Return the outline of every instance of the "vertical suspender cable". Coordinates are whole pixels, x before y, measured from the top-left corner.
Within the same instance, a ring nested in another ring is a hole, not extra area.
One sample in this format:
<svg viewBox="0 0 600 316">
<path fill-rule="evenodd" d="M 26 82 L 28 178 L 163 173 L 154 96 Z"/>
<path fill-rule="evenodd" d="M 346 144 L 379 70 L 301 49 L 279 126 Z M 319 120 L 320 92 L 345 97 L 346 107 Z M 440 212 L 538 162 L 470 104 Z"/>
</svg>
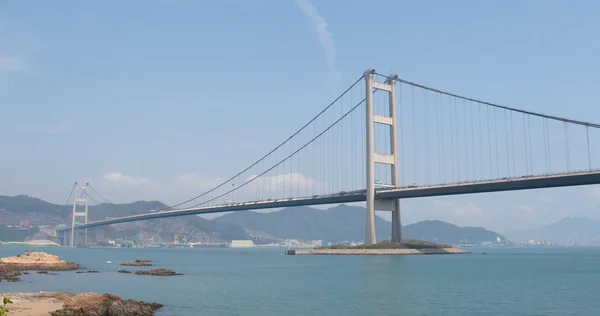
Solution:
<svg viewBox="0 0 600 316">
<path fill-rule="evenodd" d="M 551 145 L 549 136 L 550 134 L 549 126 L 549 122 L 547 118 L 543 119 L 546 121 L 546 140 L 548 144 L 548 168 L 549 168 L 548 172 L 550 173 L 552 172 L 551 157 Z"/>
<path fill-rule="evenodd" d="M 436 117 L 437 129 L 436 127 L 437 133 L 437 157 L 436 157 L 438 164 L 438 179 L 439 177 L 438 183 L 442 184 L 444 180 L 442 174 L 442 162 L 444 159 L 442 152 L 441 146 L 440 148 L 441 140 L 443 134 L 441 126 L 441 113 L 440 98 L 440 94 L 436 92 Z"/>
<path fill-rule="evenodd" d="M 587 142 L 588 160 L 588 167 L 590 171 L 592 169 L 591 164 L 591 154 L 590 150 L 589 133 L 589 128 L 590 127 L 586 126 L 586 136 Z"/>
<path fill-rule="evenodd" d="M 493 177 L 493 171 L 492 154 L 491 137 L 490 124 L 489 111 L 489 107 L 486 107 L 487 126 L 488 144 L 489 161 L 490 175 L 488 179 L 492 179 Z"/>
<path fill-rule="evenodd" d="M 479 132 L 478 130 L 479 138 L 480 155 L 481 171 L 481 180 L 484 180 L 484 172 L 483 155 L 484 157 L 483 150 L 483 143 L 482 139 L 483 139 L 481 120 L 481 104 L 478 104 L 478 122 Z"/>
<path fill-rule="evenodd" d="M 509 148 L 508 131 L 507 112 L 505 109 L 504 114 L 504 121 L 506 146 L 506 167 L 507 165 L 506 173 L 507 177 L 510 173 L 510 163 L 509 154 L 510 156 Z"/>
<path fill-rule="evenodd" d="M 358 173 L 353 171 L 357 169 L 356 168 L 354 156 L 356 155 L 354 143 L 356 139 L 355 135 L 354 120 L 354 113 L 351 113 L 350 116 L 350 162 L 352 174 L 352 180 L 351 190 L 356 190 L 356 173 Z M 350 102 L 351 106 L 354 104 L 353 91 L 350 95 Z"/>
<path fill-rule="evenodd" d="M 398 104 L 400 117 L 399 123 L 400 131 L 400 153 L 399 153 L 401 161 L 400 163 L 401 165 L 401 186 L 406 185 L 405 178 L 405 174 L 406 172 L 404 162 L 404 158 L 405 154 L 404 149 L 404 131 L 403 126 L 404 126 L 403 103 L 403 87 L 401 82 L 398 82 L 399 100 Z"/>
<path fill-rule="evenodd" d="M 465 115 L 463 115 L 464 129 L 464 137 L 465 151 L 466 167 L 465 165 L 466 175 L 466 181 L 469 181 L 469 163 L 468 146 L 467 125 L 467 121 L 466 112 L 467 114 L 466 106 L 466 102 L 463 98 L 463 105 L 462 107 L 465 113 Z"/>
<path fill-rule="evenodd" d="M 430 159 L 430 154 L 429 149 L 430 151 L 429 130 L 429 111 L 428 94 L 428 90 L 424 90 L 425 94 L 425 127 L 426 149 L 425 153 L 426 157 L 426 184 L 429 185 L 431 184 L 431 180 Z"/>
<path fill-rule="evenodd" d="M 493 109 L 494 125 L 494 140 L 495 144 L 496 164 L 496 177 L 498 178 L 500 177 L 499 166 L 499 160 L 498 141 L 498 136 L 497 119 L 497 115 L 496 108 Z"/>
<path fill-rule="evenodd" d="M 452 98 L 450 96 L 449 98 L 449 105 L 450 113 L 449 117 L 450 117 L 449 123 L 450 133 L 450 144 L 451 166 L 452 173 L 451 174 L 452 177 L 451 182 L 456 182 L 456 180 L 454 177 L 455 166 L 454 161 L 454 130 L 454 120 L 453 116 L 454 114 Z"/>
<path fill-rule="evenodd" d="M 445 154 L 445 135 L 446 135 L 444 127 L 444 115 L 443 109 L 446 108 L 442 105 L 443 103 L 443 96 L 439 94 L 439 101 L 440 99 L 439 105 L 440 113 L 441 133 L 441 137 L 442 145 L 441 143 L 442 158 L 442 162 L 443 164 L 441 169 L 442 175 L 442 179 L 443 177 L 442 183 L 446 182 L 445 174 L 446 166 L 445 168 L 445 163 L 447 160 Z"/>
<path fill-rule="evenodd" d="M 533 163 L 532 146 L 531 127 L 530 121 L 530 117 L 531 116 L 527 115 L 527 121 L 528 135 L 529 143 L 528 141 L 529 159 L 529 169 L 532 174 L 534 173 L 533 168 Z"/>
<path fill-rule="evenodd" d="M 526 174 L 529 174 L 529 164 L 528 153 L 527 140 L 526 127 L 527 129 L 526 122 L 526 118 L 524 113 L 523 115 L 523 130 L 524 148 L 526 167 Z"/>
<path fill-rule="evenodd" d="M 414 97 L 414 86 L 412 86 L 411 89 L 411 98 L 412 120 L 412 128 L 411 135 L 413 148 L 412 151 L 413 173 L 413 182 L 416 183 L 418 182 L 417 177 L 417 160 L 416 147 L 417 149 L 416 140 L 416 109 Z"/>
<path fill-rule="evenodd" d="M 512 151 L 513 171 L 513 177 L 516 177 L 516 163 L 515 152 L 514 133 L 514 124 L 513 113 L 511 110 L 510 115 L 510 121 L 511 139 Z"/>
<path fill-rule="evenodd" d="M 542 119 L 543 127 L 543 134 L 544 150 L 545 158 L 546 170 L 546 174 L 550 173 L 549 172 L 548 161 L 548 153 L 546 133 L 546 123 L 545 119 Z"/>
<path fill-rule="evenodd" d="M 475 151 L 474 128 L 473 109 L 473 105 L 472 101 L 469 101 L 470 112 L 471 130 L 471 145 L 472 145 L 471 149 L 472 155 L 473 175 L 473 180 L 476 180 L 476 164 L 475 159 L 476 161 L 475 155 Z"/>
<path fill-rule="evenodd" d="M 565 143 L 565 150 L 567 166 L 567 171 L 570 171 L 570 159 L 569 144 L 568 127 L 566 122 L 564 122 Z"/>
<path fill-rule="evenodd" d="M 460 165 L 460 155 L 459 136 L 459 125 L 458 120 L 459 120 L 458 116 L 457 103 L 456 105 L 457 100 L 458 99 L 454 98 L 454 118 L 455 136 L 456 140 L 457 168 L 458 182 L 461 182 Z"/>
</svg>

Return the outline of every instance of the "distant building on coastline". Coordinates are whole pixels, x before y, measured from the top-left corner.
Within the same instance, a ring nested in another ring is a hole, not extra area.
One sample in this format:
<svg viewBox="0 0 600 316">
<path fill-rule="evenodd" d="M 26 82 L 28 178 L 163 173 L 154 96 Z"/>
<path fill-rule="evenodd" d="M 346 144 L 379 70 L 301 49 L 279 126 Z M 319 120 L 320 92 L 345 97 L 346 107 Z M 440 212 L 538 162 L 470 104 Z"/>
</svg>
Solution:
<svg viewBox="0 0 600 316">
<path fill-rule="evenodd" d="M 252 240 L 232 240 L 230 244 L 229 243 L 229 248 L 254 248 L 255 246 L 255 245 Z"/>
</svg>

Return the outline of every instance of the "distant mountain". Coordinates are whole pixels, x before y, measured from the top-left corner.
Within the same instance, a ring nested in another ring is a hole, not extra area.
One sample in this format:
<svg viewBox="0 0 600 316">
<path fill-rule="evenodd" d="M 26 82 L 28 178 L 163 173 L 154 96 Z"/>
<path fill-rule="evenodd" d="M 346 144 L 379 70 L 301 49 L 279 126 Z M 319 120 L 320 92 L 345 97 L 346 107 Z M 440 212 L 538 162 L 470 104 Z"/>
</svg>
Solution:
<svg viewBox="0 0 600 316">
<path fill-rule="evenodd" d="M 585 218 L 576 218 L 566 217 L 552 224 L 543 226 L 532 230 L 524 230 L 507 233 L 507 235 L 511 240 L 528 241 L 526 240 L 543 241 L 547 241 L 558 244 L 567 245 L 593 245 L 600 244 L 600 222 Z"/>
<path fill-rule="evenodd" d="M 137 202 L 122 204 L 111 204 L 105 203 L 89 207 L 89 213 L 90 221 L 95 221 L 105 219 L 105 217 L 116 217 L 134 215 L 145 213 L 147 213 L 151 210 L 159 210 L 166 209 L 169 207 L 160 201 L 135 201 Z"/>
<path fill-rule="evenodd" d="M 261 233 L 265 236 L 284 239 L 320 240 L 327 241 L 364 241 L 365 209 L 360 207 L 355 207 L 344 204 L 324 210 L 319 210 L 307 207 L 286 208 L 280 211 L 268 213 L 246 212 L 232 212 L 212 220 L 218 222 L 235 224 L 255 233 Z M 378 240 L 389 239 L 391 234 L 390 223 L 379 217 L 376 217 L 377 236 Z"/>
<path fill-rule="evenodd" d="M 412 239 L 423 240 L 440 243 L 445 243 L 456 244 L 466 242 L 484 242 L 495 241 L 499 238 L 504 241 L 504 237 L 492 231 L 487 230 L 481 227 L 461 227 L 442 221 L 432 220 L 434 221 L 424 221 L 405 226 L 403 230 L 403 239 Z"/>
<path fill-rule="evenodd" d="M 305 207 L 287 208 L 277 212 L 266 213 L 246 212 L 240 212 L 230 213 L 212 220 L 236 224 L 255 234 L 276 238 L 287 239 L 322 240 L 326 242 L 355 241 L 364 241 L 365 217 L 365 209 L 361 207 L 355 207 L 342 204 L 324 211 Z M 505 238 L 498 234 L 480 227 L 461 227 L 441 221 L 425 221 L 403 227 L 403 239 L 417 239 L 443 243 L 450 243 L 496 241 L 497 237 Z M 377 216 L 376 218 L 377 241 L 389 240 L 391 235 L 391 223 Z"/>
<path fill-rule="evenodd" d="M 54 225 L 64 223 L 70 213 L 68 207 L 56 205 L 36 198 L 25 195 L 19 195 L 17 196 L 0 196 L 0 222 L 4 225 L 17 225 L 23 220 L 28 219 L 31 225 Z"/>
<path fill-rule="evenodd" d="M 40 212 L 40 211 L 58 214 L 63 213 L 68 209 L 64 206 L 59 206 L 42 200 L 37 198 L 24 195 L 19 195 L 15 196 L 0 196 L 0 209 L 3 209 L 9 212 L 17 213 Z"/>
<path fill-rule="evenodd" d="M 243 228 L 233 224 L 215 222 L 193 215 L 187 216 L 143 221 L 93 228 L 88 230 L 90 241 L 101 240 L 107 238 L 131 237 L 136 236 L 141 239 L 147 240 L 151 239 L 155 242 L 172 242 L 177 235 L 179 239 L 186 237 L 189 241 L 212 242 L 221 242 L 233 239 L 249 239 L 248 235 Z M 57 205 L 35 198 L 24 195 L 14 196 L 0 196 L 0 225 L 19 225 L 21 221 L 28 220 L 31 226 L 54 226 L 58 224 L 70 224 L 71 218 L 72 206 Z M 150 210 L 159 209 L 167 209 L 166 205 L 158 201 L 138 201 L 133 203 L 119 204 L 102 204 L 89 206 L 89 221 L 103 220 L 107 217 L 119 217 L 146 213 Z M 17 234 L 11 231 L 4 232 L 0 231 L 0 240 L 21 239 L 33 238 L 34 231 L 22 231 Z"/>
</svg>

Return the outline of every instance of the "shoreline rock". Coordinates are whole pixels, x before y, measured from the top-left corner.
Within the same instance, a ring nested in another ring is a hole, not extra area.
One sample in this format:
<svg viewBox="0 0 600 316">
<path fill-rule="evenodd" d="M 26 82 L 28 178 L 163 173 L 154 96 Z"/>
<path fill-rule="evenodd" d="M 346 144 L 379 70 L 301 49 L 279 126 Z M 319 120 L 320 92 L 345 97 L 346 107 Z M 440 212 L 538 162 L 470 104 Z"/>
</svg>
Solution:
<svg viewBox="0 0 600 316">
<path fill-rule="evenodd" d="M 154 315 L 157 310 L 164 306 L 158 303 L 150 303 L 128 299 L 129 300 L 123 300 L 115 295 L 109 294 L 82 293 L 73 296 L 65 301 L 62 308 L 51 313 L 52 316 L 84 316 L 88 315 L 101 316 L 149 316 Z"/>
</svg>

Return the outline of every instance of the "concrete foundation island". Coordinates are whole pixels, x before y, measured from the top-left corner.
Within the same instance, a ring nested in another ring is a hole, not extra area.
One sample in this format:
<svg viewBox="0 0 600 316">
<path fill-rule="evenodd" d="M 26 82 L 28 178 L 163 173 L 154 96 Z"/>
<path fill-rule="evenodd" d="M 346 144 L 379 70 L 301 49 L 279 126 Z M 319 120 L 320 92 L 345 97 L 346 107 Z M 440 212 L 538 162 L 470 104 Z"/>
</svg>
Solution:
<svg viewBox="0 0 600 316">
<path fill-rule="evenodd" d="M 286 250 L 286 255 L 415 255 L 438 254 L 467 254 L 470 252 L 456 248 L 428 248 L 424 249 L 313 249 L 291 250 Z"/>
</svg>

